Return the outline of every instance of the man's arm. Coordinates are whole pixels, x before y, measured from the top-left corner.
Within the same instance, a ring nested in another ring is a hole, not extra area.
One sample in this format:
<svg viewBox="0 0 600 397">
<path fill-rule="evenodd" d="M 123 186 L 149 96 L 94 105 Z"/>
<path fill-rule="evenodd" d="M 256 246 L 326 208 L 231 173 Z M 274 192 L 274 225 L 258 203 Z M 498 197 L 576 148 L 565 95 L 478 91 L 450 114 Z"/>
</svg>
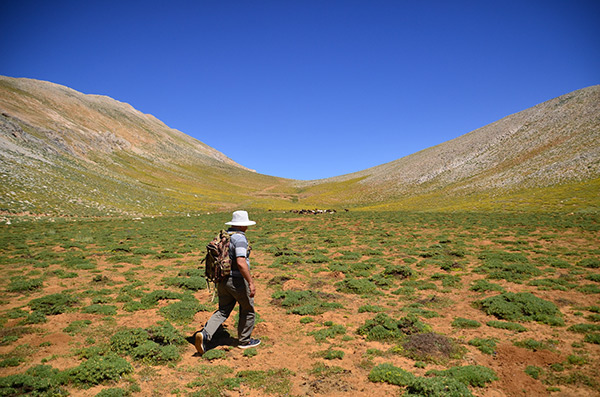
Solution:
<svg viewBox="0 0 600 397">
<path fill-rule="evenodd" d="M 254 297 L 255 295 L 255 286 L 247 264 L 246 259 L 245 257 L 237 257 L 236 260 L 236 264 L 237 262 L 238 269 L 244 278 L 248 283 L 250 290 L 250 297 Z"/>
</svg>

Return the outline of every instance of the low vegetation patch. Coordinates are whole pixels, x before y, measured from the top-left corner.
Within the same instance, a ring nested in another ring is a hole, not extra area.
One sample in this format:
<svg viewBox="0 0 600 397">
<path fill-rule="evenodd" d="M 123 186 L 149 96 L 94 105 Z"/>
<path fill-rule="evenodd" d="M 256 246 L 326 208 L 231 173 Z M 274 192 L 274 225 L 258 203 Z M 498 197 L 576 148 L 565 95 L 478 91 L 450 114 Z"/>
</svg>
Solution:
<svg viewBox="0 0 600 397">
<path fill-rule="evenodd" d="M 468 319 L 460 317 L 456 317 L 451 323 L 452 327 L 462 329 L 473 328 L 477 328 L 481 327 L 481 323 L 475 320 Z"/>
<path fill-rule="evenodd" d="M 501 329 L 518 332 L 526 332 L 527 328 L 522 325 L 518 323 L 504 321 L 492 320 L 486 323 L 489 327 Z"/>
<path fill-rule="evenodd" d="M 341 308 L 342 305 L 334 301 L 335 297 L 330 294 L 310 290 L 298 291 L 289 290 L 287 291 L 279 291 L 272 294 L 272 303 L 287 309 L 288 313 L 306 316 L 307 315 L 314 315 L 321 314 L 327 311 Z"/>
<path fill-rule="evenodd" d="M 100 384 L 111 381 L 116 381 L 120 380 L 122 376 L 133 372 L 133 367 L 129 362 L 115 354 L 109 354 L 105 356 L 94 356 L 86 360 L 76 367 L 66 371 L 69 380 L 75 384 L 80 386 L 87 387 Z"/>
<path fill-rule="evenodd" d="M 357 333 L 366 337 L 367 340 L 388 341 L 388 342 L 401 340 L 407 335 L 411 335 L 430 331 L 431 327 L 419 320 L 417 316 L 413 315 L 409 315 L 397 320 L 393 319 L 384 313 L 379 313 L 372 319 L 366 321 L 363 325 L 358 328 Z"/>
<path fill-rule="evenodd" d="M 514 293 L 508 292 L 476 302 L 476 305 L 488 315 L 492 315 L 500 319 L 511 321 L 535 321 L 546 324 L 553 325 L 564 325 L 561 312 L 555 304 L 537 297 L 533 294 L 524 292 L 520 293 Z"/>
<path fill-rule="evenodd" d="M 498 379 L 495 372 L 489 368 L 478 365 L 469 365 L 467 366 L 461 366 L 455 367 L 445 370 L 431 370 L 426 373 L 425 376 L 450 377 L 466 385 L 476 387 L 484 387 L 488 384 Z"/>
<path fill-rule="evenodd" d="M 404 387 L 406 392 L 402 395 L 413 396 L 429 396 L 438 397 L 455 396 L 459 397 L 464 396 L 474 396 L 467 386 L 476 387 L 484 387 L 488 384 L 498 379 L 494 371 L 486 367 L 473 365 L 474 366 L 453 367 L 447 370 L 439 371 L 434 370 L 426 372 L 425 377 L 416 376 L 405 370 L 388 363 L 384 363 L 377 366 L 372 369 L 369 374 L 369 380 L 372 382 L 382 382 Z"/>
<path fill-rule="evenodd" d="M 12 375 L 0 378 L 0 395 L 7 396 L 17 396 L 21 395 L 58 396 L 69 395 L 65 387 L 68 382 L 68 376 L 64 373 L 47 365 L 39 365 L 28 369 L 25 373 Z"/>
<path fill-rule="evenodd" d="M 110 338 L 110 349 L 117 353 L 128 355 L 135 359 L 151 365 L 156 365 L 179 361 L 181 357 L 179 347 L 185 345 L 187 342 L 181 334 L 169 322 L 162 322 L 155 326 L 150 327 L 146 329 L 138 328 L 126 329 L 119 331 Z"/>
<path fill-rule="evenodd" d="M 528 338 L 520 341 L 515 341 L 512 343 L 516 346 L 522 347 L 533 351 L 544 350 L 553 350 L 557 343 L 557 342 L 552 340 L 546 341 L 539 341 L 532 338 Z"/>
<path fill-rule="evenodd" d="M 339 324 L 335 324 L 331 322 L 325 322 L 323 328 L 313 331 L 309 332 L 308 334 L 314 337 L 315 341 L 321 343 L 319 342 L 324 342 L 328 339 L 332 339 L 339 335 L 345 335 L 347 331 L 345 327 Z"/>
<path fill-rule="evenodd" d="M 45 315 L 56 315 L 61 314 L 67 311 L 78 303 L 78 300 L 74 297 L 65 293 L 56 293 L 32 300 L 29 305 L 32 310 L 42 313 Z"/>
<path fill-rule="evenodd" d="M 491 355 L 495 354 L 498 339 L 494 338 L 473 338 L 468 343 L 469 345 L 477 347 L 482 353 L 486 354 Z"/>
<path fill-rule="evenodd" d="M 22 277 L 12 277 L 8 286 L 7 289 L 8 292 L 28 292 L 39 289 L 43 287 L 43 281 L 41 278 L 37 278 L 31 279 Z"/>
<path fill-rule="evenodd" d="M 283 368 L 285 369 L 272 369 L 264 371 L 258 370 L 247 370 L 238 372 L 236 375 L 240 382 L 252 389 L 260 390 L 267 394 L 288 395 L 291 389 L 291 384 L 290 377 L 294 374 L 290 370 Z"/>
</svg>

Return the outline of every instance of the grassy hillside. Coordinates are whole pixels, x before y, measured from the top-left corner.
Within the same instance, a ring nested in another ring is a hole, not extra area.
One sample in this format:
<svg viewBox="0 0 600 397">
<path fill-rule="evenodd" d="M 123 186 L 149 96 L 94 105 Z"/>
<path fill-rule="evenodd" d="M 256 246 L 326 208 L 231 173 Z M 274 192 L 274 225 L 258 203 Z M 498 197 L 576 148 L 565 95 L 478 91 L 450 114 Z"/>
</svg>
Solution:
<svg viewBox="0 0 600 397">
<path fill-rule="evenodd" d="M 510 116 L 455 139 L 386 164 L 355 173 L 323 180 L 301 183 L 305 196 L 314 202 L 335 197 L 337 201 L 362 208 L 413 209 L 427 210 L 494 209 L 548 210 L 599 209 L 598 180 L 600 176 L 600 86 L 594 86 L 565 95 Z"/>
<path fill-rule="evenodd" d="M 287 188 L 288 182 L 283 179 L 258 174 L 232 161 L 221 153 L 178 131 L 169 128 L 154 117 L 140 113 L 128 105 L 105 97 L 87 95 L 50 83 L 21 79 L 0 78 L 0 167 L 3 182 L 0 188 L 0 211 L 12 213 L 42 213 L 72 215 L 155 214 L 180 213 L 224 209 L 242 206 L 268 207 L 272 201 L 288 200 L 295 189 Z M 276 187 L 276 193 L 269 192 Z"/>
<path fill-rule="evenodd" d="M 591 87 L 568 94 L 510 116 L 450 141 L 389 163 L 351 174 L 317 181 L 295 181 L 259 174 L 242 166 L 201 142 L 167 126 L 152 116 L 141 113 L 129 105 L 104 96 L 86 95 L 52 83 L 0 77 L 0 212 L 83 216 L 176 214 L 249 208 L 283 210 L 306 208 L 346 208 L 366 210 L 409 210 L 444 211 L 463 210 L 594 211 L 599 209 L 598 180 L 600 173 L 600 86 Z"/>
</svg>

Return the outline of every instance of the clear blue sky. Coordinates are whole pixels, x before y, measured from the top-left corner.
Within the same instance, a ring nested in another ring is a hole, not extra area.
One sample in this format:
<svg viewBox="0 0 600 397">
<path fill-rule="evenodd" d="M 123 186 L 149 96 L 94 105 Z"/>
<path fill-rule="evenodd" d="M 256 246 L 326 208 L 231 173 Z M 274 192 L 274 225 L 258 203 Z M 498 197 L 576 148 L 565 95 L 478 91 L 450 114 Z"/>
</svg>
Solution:
<svg viewBox="0 0 600 397">
<path fill-rule="evenodd" d="M 103 0 L 51 1 L 7 0 L 0 11 L 0 75 L 33 78 L 58 83 L 88 94 L 102 94 L 120 100 L 219 150 L 237 162 L 264 174 L 297 179 L 314 179 L 350 173 L 394 160 L 446 141 L 557 96 L 600 82 L 600 1 L 554 0 L 485 1 L 285 0 L 262 1 L 131 1 Z"/>
</svg>

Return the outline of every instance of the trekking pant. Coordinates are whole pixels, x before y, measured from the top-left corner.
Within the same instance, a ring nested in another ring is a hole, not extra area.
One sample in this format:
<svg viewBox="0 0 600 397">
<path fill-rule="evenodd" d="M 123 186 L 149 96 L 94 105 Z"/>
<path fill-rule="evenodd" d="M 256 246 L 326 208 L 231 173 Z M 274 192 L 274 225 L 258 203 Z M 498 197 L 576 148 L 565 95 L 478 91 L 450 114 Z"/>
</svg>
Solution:
<svg viewBox="0 0 600 397">
<path fill-rule="evenodd" d="M 236 302 L 240 304 L 240 309 L 238 327 L 238 339 L 240 344 L 244 344 L 249 342 L 254 326 L 255 320 L 254 299 L 249 296 L 250 290 L 246 281 L 243 277 L 235 277 L 231 276 L 226 280 L 221 281 L 217 287 L 219 302 L 219 308 L 213 314 L 204 327 L 203 334 L 207 341 L 210 341 L 217 330 L 225 321 L 228 318 L 235 306 Z"/>
</svg>

